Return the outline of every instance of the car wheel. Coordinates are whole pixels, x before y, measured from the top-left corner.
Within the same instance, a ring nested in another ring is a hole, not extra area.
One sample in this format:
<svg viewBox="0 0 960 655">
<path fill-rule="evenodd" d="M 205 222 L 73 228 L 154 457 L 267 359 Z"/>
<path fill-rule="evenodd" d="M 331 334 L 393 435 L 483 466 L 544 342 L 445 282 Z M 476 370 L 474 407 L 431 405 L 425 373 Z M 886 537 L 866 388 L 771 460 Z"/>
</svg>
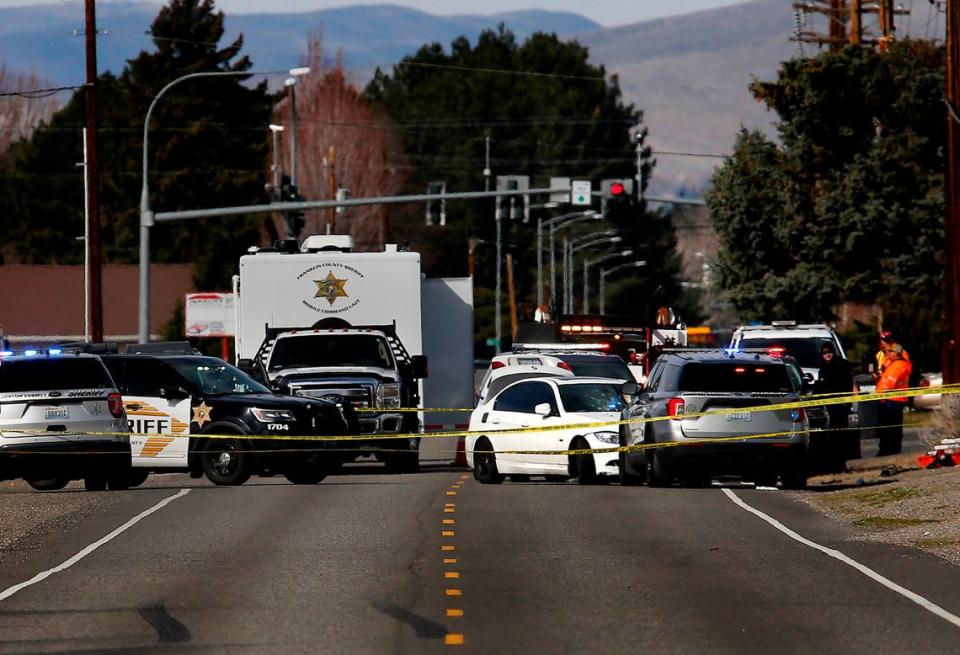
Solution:
<svg viewBox="0 0 960 655">
<path fill-rule="evenodd" d="M 84 477 L 84 487 L 86 491 L 103 491 L 107 489 L 107 478 L 101 474 L 92 474 Z"/>
<path fill-rule="evenodd" d="M 784 489 L 801 490 L 806 488 L 808 476 L 806 469 L 802 464 L 796 464 L 781 473 L 781 479 Z"/>
<path fill-rule="evenodd" d="M 132 488 L 142 485 L 147 479 L 149 475 L 149 471 L 145 469 L 134 469 L 130 471 L 128 478 L 129 480 L 129 487 Z"/>
<path fill-rule="evenodd" d="M 298 467 L 297 469 L 284 472 L 284 477 L 293 484 L 298 485 L 314 485 L 319 483 L 327 477 L 326 473 L 317 467 Z"/>
<path fill-rule="evenodd" d="M 576 480 L 577 484 L 584 485 L 589 485 L 596 484 L 597 480 L 597 475 L 593 456 L 589 454 L 570 455 L 569 465 L 570 475 Z M 589 444 L 582 438 L 577 438 L 571 443 L 570 450 L 580 450 L 589 449 Z"/>
<path fill-rule="evenodd" d="M 249 479 L 252 473 L 251 468 L 250 457 L 240 439 L 210 439 L 205 442 L 201 456 L 202 469 L 207 478 L 216 485 L 225 486 L 241 485 Z"/>
<path fill-rule="evenodd" d="M 756 487 L 776 487 L 777 477 L 776 472 L 768 471 L 758 472 L 754 477 L 754 483 Z"/>
<path fill-rule="evenodd" d="M 387 472 L 395 474 L 410 474 L 419 472 L 419 451 L 396 453 L 386 456 L 384 461 Z"/>
<path fill-rule="evenodd" d="M 60 478 L 56 477 L 52 478 L 31 478 L 25 478 L 26 483 L 34 489 L 40 491 L 53 491 L 62 489 L 70 482 L 69 478 Z"/>
<path fill-rule="evenodd" d="M 658 449 L 647 450 L 646 456 L 647 466 L 647 482 L 650 487 L 664 487 L 670 485 L 671 479 L 664 470 Z"/>
<path fill-rule="evenodd" d="M 629 463 L 628 453 L 623 451 L 618 454 L 618 460 L 619 478 L 621 486 L 640 486 L 645 480 L 645 472 L 638 474 Z M 625 445 L 621 443 L 621 448 Z"/>
<path fill-rule="evenodd" d="M 487 438 L 483 438 L 477 442 L 474 448 L 474 461 L 473 474 L 475 479 L 483 484 L 500 484 L 504 481 L 505 476 L 499 473 L 496 462 L 496 456 L 492 446 Z"/>
</svg>

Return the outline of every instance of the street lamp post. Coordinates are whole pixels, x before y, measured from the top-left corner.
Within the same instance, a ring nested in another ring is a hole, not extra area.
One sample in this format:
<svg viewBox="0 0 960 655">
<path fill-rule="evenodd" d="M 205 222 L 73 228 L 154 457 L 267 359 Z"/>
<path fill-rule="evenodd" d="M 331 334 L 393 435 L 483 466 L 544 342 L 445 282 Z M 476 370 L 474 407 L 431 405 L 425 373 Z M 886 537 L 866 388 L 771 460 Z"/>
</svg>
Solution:
<svg viewBox="0 0 960 655">
<path fill-rule="evenodd" d="M 185 81 L 192 79 L 212 77 L 243 76 L 247 77 L 275 72 L 227 71 L 209 71 L 188 74 L 175 79 L 162 88 L 156 95 L 149 106 L 144 122 L 142 156 L 142 184 L 140 204 L 139 290 L 138 325 L 138 338 L 141 343 L 150 342 L 150 229 L 155 223 L 149 199 L 148 152 L 149 123 L 156 104 L 171 88 Z M 295 68 L 288 71 L 291 76 L 303 75 L 309 72 L 309 68 Z"/>
<path fill-rule="evenodd" d="M 597 220 L 602 218 L 601 213 L 589 210 L 560 215 L 538 224 L 538 248 L 542 241 L 542 229 L 547 228 L 549 237 L 550 262 L 551 306 L 551 310 L 555 310 L 556 291 L 556 280 L 555 236 L 557 231 L 572 224 L 586 220 Z M 542 288 L 542 283 L 538 275 L 538 287 Z M 563 252 L 564 262 L 566 255 L 566 248 Z"/>
<path fill-rule="evenodd" d="M 569 271 L 568 300 L 568 313 L 573 313 L 574 309 L 574 299 L 573 294 L 574 276 L 573 272 L 574 256 L 578 251 L 593 247 L 600 245 L 615 244 L 622 241 L 622 237 L 615 235 L 615 230 L 611 230 L 604 232 L 594 233 L 571 241 L 569 245 L 569 260 L 568 267 Z"/>
<path fill-rule="evenodd" d="M 622 264 L 606 269 L 601 269 L 599 287 L 599 311 L 602 316 L 606 313 L 605 297 L 606 289 L 606 277 L 611 274 L 627 268 L 634 268 L 641 267 L 646 265 L 646 261 L 641 260 Z"/>
<path fill-rule="evenodd" d="M 591 266 L 615 259 L 629 257 L 633 255 L 633 249 L 628 249 L 616 253 L 612 253 L 592 259 L 584 258 L 583 269 L 584 282 L 583 289 L 583 297 L 584 313 L 589 313 L 590 301 L 589 272 Z"/>
<path fill-rule="evenodd" d="M 540 216 L 537 220 L 537 305 L 538 309 L 542 307 L 544 302 L 543 282 L 543 248 L 542 229 L 544 221 Z M 541 204 L 531 205 L 529 209 L 552 209 L 557 207 L 559 203 L 553 201 Z"/>
<path fill-rule="evenodd" d="M 272 174 L 274 193 L 279 193 L 282 180 L 280 157 L 280 137 L 285 128 L 281 125 L 272 124 L 268 125 L 272 135 L 272 160 Z"/>
</svg>

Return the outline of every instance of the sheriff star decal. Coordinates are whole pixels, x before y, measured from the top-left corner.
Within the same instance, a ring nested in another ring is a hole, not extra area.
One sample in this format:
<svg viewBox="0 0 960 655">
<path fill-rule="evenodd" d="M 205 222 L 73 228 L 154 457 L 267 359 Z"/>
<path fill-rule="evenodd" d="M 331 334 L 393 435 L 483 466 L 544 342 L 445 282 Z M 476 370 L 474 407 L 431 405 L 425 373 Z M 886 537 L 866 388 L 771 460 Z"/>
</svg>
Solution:
<svg viewBox="0 0 960 655">
<path fill-rule="evenodd" d="M 212 421 L 210 414 L 212 408 L 206 405 L 205 401 L 193 408 L 192 422 L 197 423 L 199 427 L 203 427 L 204 423 Z"/>
<path fill-rule="evenodd" d="M 324 280 L 313 280 L 317 287 L 315 298 L 325 298 L 332 307 L 337 298 L 349 297 L 345 290 L 346 279 L 338 279 L 331 270 Z"/>
</svg>

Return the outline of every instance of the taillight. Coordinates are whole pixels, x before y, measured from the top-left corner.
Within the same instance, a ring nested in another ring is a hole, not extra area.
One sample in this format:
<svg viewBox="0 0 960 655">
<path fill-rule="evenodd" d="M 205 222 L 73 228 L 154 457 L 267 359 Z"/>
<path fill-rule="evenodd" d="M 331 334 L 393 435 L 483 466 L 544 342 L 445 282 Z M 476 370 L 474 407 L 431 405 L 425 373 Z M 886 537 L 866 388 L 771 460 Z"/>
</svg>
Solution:
<svg viewBox="0 0 960 655">
<path fill-rule="evenodd" d="M 491 363 L 491 370 L 496 370 L 502 368 L 506 366 L 506 364 L 500 361 L 495 361 Z"/>
<path fill-rule="evenodd" d="M 567 362 L 563 361 L 559 361 L 556 365 L 560 368 L 568 371 L 573 372 L 572 368 Z"/>
<path fill-rule="evenodd" d="M 922 379 L 919 384 L 920 387 L 930 387 L 930 380 L 928 379 Z"/>
<path fill-rule="evenodd" d="M 806 418 L 805 410 L 802 408 L 791 410 L 790 414 L 790 418 L 792 422 L 803 422 Z"/>
<path fill-rule="evenodd" d="M 124 412 L 121 394 L 117 393 L 110 393 L 107 398 L 108 406 L 111 415 L 116 418 L 120 418 L 124 416 Z"/>
<path fill-rule="evenodd" d="M 779 346 L 773 346 L 768 349 L 768 355 L 779 358 L 784 356 L 786 351 L 785 347 Z"/>
<path fill-rule="evenodd" d="M 682 417 L 685 410 L 685 401 L 681 398 L 670 398 L 667 404 L 668 416 L 675 417 Z"/>
</svg>

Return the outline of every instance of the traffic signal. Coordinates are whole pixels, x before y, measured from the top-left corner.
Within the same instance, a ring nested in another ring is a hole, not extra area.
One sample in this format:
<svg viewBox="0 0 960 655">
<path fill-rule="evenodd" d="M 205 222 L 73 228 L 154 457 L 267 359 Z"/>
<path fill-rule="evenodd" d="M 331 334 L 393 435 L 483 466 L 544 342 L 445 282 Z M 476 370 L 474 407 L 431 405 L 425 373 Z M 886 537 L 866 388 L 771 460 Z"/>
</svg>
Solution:
<svg viewBox="0 0 960 655">
<path fill-rule="evenodd" d="M 620 179 L 606 179 L 601 181 L 601 211 L 605 219 L 612 222 L 626 221 L 632 218 L 634 213 L 634 180 L 627 178 Z"/>
<path fill-rule="evenodd" d="M 512 220 L 521 220 L 526 224 L 529 220 L 529 195 L 497 196 L 496 215 L 497 220 L 508 218 Z M 497 191 L 524 191 L 529 189 L 529 176 L 497 176 Z"/>
<path fill-rule="evenodd" d="M 430 226 L 437 224 L 441 226 L 445 226 L 445 200 L 441 197 L 440 199 L 427 201 L 426 206 L 425 225 Z M 442 181 L 427 182 L 427 195 L 441 195 L 446 193 L 446 184 Z"/>
</svg>

